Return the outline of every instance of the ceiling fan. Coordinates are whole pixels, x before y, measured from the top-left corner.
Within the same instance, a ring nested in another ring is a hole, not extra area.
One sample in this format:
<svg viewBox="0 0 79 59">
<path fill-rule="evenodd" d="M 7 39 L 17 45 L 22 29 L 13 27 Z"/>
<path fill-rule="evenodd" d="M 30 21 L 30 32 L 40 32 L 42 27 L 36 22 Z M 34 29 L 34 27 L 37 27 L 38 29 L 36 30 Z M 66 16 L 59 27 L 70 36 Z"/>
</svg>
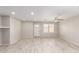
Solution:
<svg viewBox="0 0 79 59">
<path fill-rule="evenodd" d="M 64 20 L 64 19 L 56 17 L 54 17 L 54 22 L 60 22 Z"/>
</svg>

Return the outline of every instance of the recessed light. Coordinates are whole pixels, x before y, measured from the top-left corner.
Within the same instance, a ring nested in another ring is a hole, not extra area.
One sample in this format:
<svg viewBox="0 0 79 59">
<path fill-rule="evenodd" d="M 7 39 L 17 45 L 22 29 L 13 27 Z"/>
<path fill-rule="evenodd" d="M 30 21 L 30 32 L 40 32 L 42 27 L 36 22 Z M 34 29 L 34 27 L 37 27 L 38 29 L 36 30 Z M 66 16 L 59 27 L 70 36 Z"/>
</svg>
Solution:
<svg viewBox="0 0 79 59">
<path fill-rule="evenodd" d="M 34 12 L 31 12 L 31 15 L 34 15 Z"/>
<path fill-rule="evenodd" d="M 15 12 L 11 12 L 12 15 L 15 15 Z"/>
</svg>

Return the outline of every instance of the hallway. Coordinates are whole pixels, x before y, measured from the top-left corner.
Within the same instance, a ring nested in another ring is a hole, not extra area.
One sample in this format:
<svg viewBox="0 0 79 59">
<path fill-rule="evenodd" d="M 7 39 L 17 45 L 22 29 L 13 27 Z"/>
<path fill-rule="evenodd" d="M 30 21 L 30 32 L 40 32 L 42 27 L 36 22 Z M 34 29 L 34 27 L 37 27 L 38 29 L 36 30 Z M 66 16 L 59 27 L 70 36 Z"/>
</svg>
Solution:
<svg viewBox="0 0 79 59">
<path fill-rule="evenodd" d="M 71 44 L 69 44 L 64 41 L 62 43 L 62 40 L 58 39 L 53 39 L 55 38 L 51 39 L 53 38 L 49 39 L 50 38 L 46 39 L 26 39 L 18 41 L 16 44 L 11 45 L 7 47 L 4 46 L 0 47 L 0 52 L 4 52 L 5 54 L 5 52 L 10 53 L 53 53 L 51 52 L 58 53 L 68 53 L 66 52 L 70 53 L 68 52 L 74 53 L 72 52 L 76 53 L 77 52 L 78 53 L 79 52 L 79 48 L 75 46 L 74 46 Z"/>
</svg>

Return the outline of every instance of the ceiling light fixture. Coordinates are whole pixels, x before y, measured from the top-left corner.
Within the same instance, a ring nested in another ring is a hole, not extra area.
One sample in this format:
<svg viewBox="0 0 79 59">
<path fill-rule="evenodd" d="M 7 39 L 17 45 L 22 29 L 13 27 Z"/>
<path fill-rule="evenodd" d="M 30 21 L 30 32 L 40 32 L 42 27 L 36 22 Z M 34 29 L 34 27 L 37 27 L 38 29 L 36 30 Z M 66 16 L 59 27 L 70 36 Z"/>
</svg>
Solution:
<svg viewBox="0 0 79 59">
<path fill-rule="evenodd" d="M 34 15 L 34 12 L 31 12 L 31 15 Z"/>
<path fill-rule="evenodd" d="M 12 15 L 15 15 L 15 12 L 11 12 Z"/>
</svg>

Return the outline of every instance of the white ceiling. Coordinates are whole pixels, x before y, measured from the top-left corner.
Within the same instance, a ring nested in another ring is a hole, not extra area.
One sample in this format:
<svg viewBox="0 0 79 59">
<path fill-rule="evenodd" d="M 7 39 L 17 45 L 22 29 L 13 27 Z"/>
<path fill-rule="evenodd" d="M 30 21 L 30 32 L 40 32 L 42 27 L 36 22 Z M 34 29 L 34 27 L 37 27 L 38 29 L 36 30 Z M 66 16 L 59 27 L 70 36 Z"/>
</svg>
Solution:
<svg viewBox="0 0 79 59">
<path fill-rule="evenodd" d="M 41 20 L 42 19 L 47 20 L 45 19 L 49 20 L 48 19 L 50 20 L 57 16 L 57 17 L 64 18 L 65 19 L 79 14 L 79 7 L 77 6 L 0 6 L 0 14 L 12 15 L 11 14 L 11 12 L 15 11 L 13 12 L 15 12 L 15 16 L 18 18 L 22 19 L 23 20 L 34 20 L 31 18 L 36 18 L 36 20 Z M 34 12 L 34 15 L 31 15 L 31 12 Z"/>
</svg>

